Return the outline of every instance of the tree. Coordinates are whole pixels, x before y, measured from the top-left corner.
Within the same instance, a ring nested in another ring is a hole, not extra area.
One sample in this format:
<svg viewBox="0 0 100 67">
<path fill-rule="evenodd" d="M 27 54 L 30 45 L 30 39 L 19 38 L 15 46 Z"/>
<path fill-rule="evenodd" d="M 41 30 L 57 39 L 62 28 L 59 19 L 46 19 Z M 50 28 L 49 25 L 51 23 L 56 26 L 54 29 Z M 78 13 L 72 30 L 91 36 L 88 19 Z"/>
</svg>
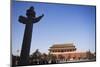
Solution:
<svg viewBox="0 0 100 67">
<path fill-rule="evenodd" d="M 31 55 L 32 63 L 35 64 L 39 64 L 39 62 L 41 59 L 41 54 L 37 48 L 36 51 Z"/>
<path fill-rule="evenodd" d="M 53 64 L 53 63 L 57 63 L 56 62 L 57 57 L 56 56 L 52 54 L 48 54 L 48 58 L 49 62 Z"/>
</svg>

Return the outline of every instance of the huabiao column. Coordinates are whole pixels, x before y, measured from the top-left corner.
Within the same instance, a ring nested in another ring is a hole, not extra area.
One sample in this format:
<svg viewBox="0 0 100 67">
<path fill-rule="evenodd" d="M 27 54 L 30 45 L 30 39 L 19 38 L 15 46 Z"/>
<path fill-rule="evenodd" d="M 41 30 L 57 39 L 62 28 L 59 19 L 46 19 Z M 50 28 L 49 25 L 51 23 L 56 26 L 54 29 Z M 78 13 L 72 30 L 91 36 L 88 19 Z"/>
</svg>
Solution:
<svg viewBox="0 0 100 67">
<path fill-rule="evenodd" d="M 32 5 L 26 12 L 26 17 L 22 16 L 19 16 L 19 20 L 17 20 L 21 23 L 25 24 L 25 28 L 23 40 L 22 45 L 21 52 L 20 56 L 19 65 L 28 65 L 29 63 L 29 58 L 30 48 L 31 44 L 32 34 L 33 25 L 41 20 L 41 19 L 44 15 L 45 14 L 40 15 L 42 16 L 36 17 L 36 12 L 35 14 L 34 8 Z"/>
</svg>

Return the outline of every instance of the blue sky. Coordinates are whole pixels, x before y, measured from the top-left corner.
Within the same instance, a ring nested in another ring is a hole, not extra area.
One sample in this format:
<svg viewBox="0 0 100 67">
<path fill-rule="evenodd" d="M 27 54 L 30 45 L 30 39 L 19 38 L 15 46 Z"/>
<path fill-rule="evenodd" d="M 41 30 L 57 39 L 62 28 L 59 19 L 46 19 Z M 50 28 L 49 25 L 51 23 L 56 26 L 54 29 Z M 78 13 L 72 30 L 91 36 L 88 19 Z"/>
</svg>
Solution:
<svg viewBox="0 0 100 67">
<path fill-rule="evenodd" d="M 40 16 L 43 12 L 44 16 L 41 20 L 41 21 L 33 25 L 32 39 L 31 46 L 30 54 L 34 52 L 37 48 L 38 49 L 42 52 L 44 52 L 48 53 L 48 48 L 54 44 L 72 43 L 76 46 L 77 50 L 85 51 L 90 50 L 94 52 L 95 50 L 95 14 L 96 10 L 95 6 L 89 6 L 75 5 L 65 4 L 67 5 L 61 4 L 53 4 L 45 3 L 27 2 L 13 2 L 12 5 L 12 23 L 12 52 L 15 56 L 17 53 L 17 50 L 21 50 L 21 49 L 23 38 L 24 31 L 25 25 L 18 22 L 18 17 L 21 15 L 25 16 L 26 12 L 26 11 L 30 6 L 34 6 L 37 15 L 35 16 Z M 20 53 L 20 52 L 18 53 L 19 55 Z"/>
</svg>

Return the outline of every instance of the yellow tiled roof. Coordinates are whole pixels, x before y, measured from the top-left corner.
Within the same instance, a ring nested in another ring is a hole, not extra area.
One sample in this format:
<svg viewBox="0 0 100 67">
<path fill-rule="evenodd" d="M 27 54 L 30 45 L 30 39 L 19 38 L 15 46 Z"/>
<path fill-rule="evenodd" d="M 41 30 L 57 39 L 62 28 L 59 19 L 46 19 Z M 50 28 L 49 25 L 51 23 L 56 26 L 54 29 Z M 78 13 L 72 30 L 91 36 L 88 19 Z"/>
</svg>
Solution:
<svg viewBox="0 0 100 67">
<path fill-rule="evenodd" d="M 76 47 L 72 44 L 74 43 L 69 43 L 65 44 L 55 44 L 49 48 L 65 48 L 68 47 L 66 48 L 71 47 Z"/>
</svg>

